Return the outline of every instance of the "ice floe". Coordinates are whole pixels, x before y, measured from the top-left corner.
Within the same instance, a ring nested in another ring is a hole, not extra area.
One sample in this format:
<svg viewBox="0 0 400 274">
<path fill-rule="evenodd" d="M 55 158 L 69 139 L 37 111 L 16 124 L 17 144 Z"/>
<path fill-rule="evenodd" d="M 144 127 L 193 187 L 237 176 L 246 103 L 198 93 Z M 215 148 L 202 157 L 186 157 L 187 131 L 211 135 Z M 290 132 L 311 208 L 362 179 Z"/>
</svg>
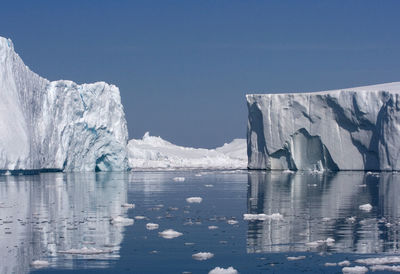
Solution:
<svg viewBox="0 0 400 274">
<path fill-rule="evenodd" d="M 360 274 L 368 272 L 368 268 L 364 266 L 355 266 L 353 267 L 344 267 L 342 270 L 343 273 L 348 274 Z"/>
<path fill-rule="evenodd" d="M 270 215 L 266 215 L 268 214 L 260 213 L 262 214 L 244 214 L 243 216 L 244 220 L 254 221 L 259 220 L 257 221 L 274 220 L 282 220 L 284 216 L 279 213 L 274 213 Z"/>
<path fill-rule="evenodd" d="M 232 267 L 224 268 L 219 267 L 215 267 L 215 268 L 211 270 L 208 274 L 238 274 L 238 271 Z"/>
<path fill-rule="evenodd" d="M 287 260 L 292 261 L 298 260 L 302 260 L 306 258 L 306 256 L 291 256 L 287 257 Z"/>
<path fill-rule="evenodd" d="M 48 261 L 40 260 L 36 260 L 32 262 L 31 265 L 32 267 L 37 268 L 44 268 L 49 266 L 49 262 Z"/>
<path fill-rule="evenodd" d="M 150 230 L 154 230 L 159 228 L 159 225 L 155 223 L 147 223 L 146 225 L 146 229 Z"/>
<path fill-rule="evenodd" d="M 193 259 L 201 261 L 203 260 L 207 260 L 212 258 L 213 256 L 214 258 L 214 254 L 209 252 L 199 252 L 192 255 L 192 257 Z"/>
<path fill-rule="evenodd" d="M 368 212 L 372 210 L 372 206 L 369 204 L 362 204 L 364 205 L 360 205 L 359 208 L 361 210 Z"/>
<path fill-rule="evenodd" d="M 202 198 L 200 197 L 190 197 L 186 199 L 186 202 L 189 203 L 200 203 L 202 202 Z"/>
<path fill-rule="evenodd" d="M 133 219 L 127 218 L 120 216 L 115 217 L 111 218 L 111 224 L 120 226 L 124 226 L 133 225 L 134 221 Z"/>
<path fill-rule="evenodd" d="M 168 229 L 166 230 L 165 230 L 161 232 L 159 232 L 159 235 L 164 238 L 167 239 L 171 239 L 182 236 L 183 234 L 172 229 Z"/>
</svg>

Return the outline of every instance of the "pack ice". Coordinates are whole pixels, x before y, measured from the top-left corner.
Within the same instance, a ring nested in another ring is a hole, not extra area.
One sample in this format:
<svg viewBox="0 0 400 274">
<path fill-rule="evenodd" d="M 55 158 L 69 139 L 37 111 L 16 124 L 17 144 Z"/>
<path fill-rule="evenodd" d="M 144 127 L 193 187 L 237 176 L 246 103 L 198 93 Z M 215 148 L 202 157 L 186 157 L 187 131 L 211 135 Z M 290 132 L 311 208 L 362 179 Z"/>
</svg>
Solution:
<svg viewBox="0 0 400 274">
<path fill-rule="evenodd" d="M 337 90 L 308 93 L 262 94 L 246 94 L 248 109 L 248 130 L 247 134 L 248 168 L 253 169 L 325 170 L 364 170 L 391 171 L 400 169 L 400 82 Z"/>
<path fill-rule="evenodd" d="M 15 51 L 11 40 L 0 37 L 0 112 L 0 169 L 15 170 L 50 169 L 92 171 L 97 170 L 125 170 L 128 166 L 126 151 L 127 135 L 127 129 L 126 122 L 118 88 L 103 82 L 79 85 L 71 81 L 60 80 L 51 82 L 41 77 L 30 70 Z"/>
</svg>

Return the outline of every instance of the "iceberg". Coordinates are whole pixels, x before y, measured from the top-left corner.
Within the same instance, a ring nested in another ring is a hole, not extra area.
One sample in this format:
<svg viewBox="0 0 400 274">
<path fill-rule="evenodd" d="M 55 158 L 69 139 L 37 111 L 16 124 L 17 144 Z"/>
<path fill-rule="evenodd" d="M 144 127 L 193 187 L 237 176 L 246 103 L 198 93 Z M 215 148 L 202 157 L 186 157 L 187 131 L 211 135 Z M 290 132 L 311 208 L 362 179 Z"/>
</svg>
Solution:
<svg viewBox="0 0 400 274">
<path fill-rule="evenodd" d="M 129 164 L 132 169 L 177 169 L 181 168 L 198 169 L 247 169 L 247 147 L 245 139 L 234 139 L 231 143 L 227 143 L 220 147 L 213 149 L 209 149 L 185 147 L 175 145 L 159 137 L 153 136 L 146 132 L 142 139 L 133 139 L 129 141 L 128 146 Z M 174 181 L 184 181 L 184 178 L 176 177 Z"/>
<path fill-rule="evenodd" d="M 248 154 L 248 169 L 285 170 L 358 170 L 389 171 L 400 170 L 400 82 L 328 91 L 305 93 L 261 94 L 250 94 L 246 95 L 248 110 L 247 150 Z"/>
<path fill-rule="evenodd" d="M 101 82 L 79 85 L 71 81 L 61 80 L 52 82 L 38 75 L 30 70 L 15 51 L 12 40 L 0 37 L 0 93 L 1 97 L 0 104 L 0 170 L 38 170 L 43 169 L 77 171 L 95 171 L 126 170 L 128 166 L 126 147 L 128 135 L 124 111 L 121 102 L 119 90 L 116 86 Z"/>
</svg>

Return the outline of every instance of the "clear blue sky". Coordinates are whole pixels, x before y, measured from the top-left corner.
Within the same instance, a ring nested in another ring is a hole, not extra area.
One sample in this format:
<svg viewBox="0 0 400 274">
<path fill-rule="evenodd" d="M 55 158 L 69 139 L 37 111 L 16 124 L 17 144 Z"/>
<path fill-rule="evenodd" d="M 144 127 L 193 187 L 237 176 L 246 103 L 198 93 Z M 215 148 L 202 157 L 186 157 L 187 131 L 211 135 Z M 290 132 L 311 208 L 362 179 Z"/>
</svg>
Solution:
<svg viewBox="0 0 400 274">
<path fill-rule="evenodd" d="M 245 138 L 247 121 L 246 93 L 309 91 L 400 81 L 400 1 L 237 1 L 233 0 L 131 1 L 41 1 L 14 1 L 2 1 L 0 12 L 0 35 L 11 38 L 17 51 L 32 70 L 51 80 L 66 79 L 80 83 L 104 80 L 119 86 L 127 117 L 130 137 L 139 138 L 147 131 L 178 144 L 200 147 L 215 147 L 238 137 Z"/>
</svg>

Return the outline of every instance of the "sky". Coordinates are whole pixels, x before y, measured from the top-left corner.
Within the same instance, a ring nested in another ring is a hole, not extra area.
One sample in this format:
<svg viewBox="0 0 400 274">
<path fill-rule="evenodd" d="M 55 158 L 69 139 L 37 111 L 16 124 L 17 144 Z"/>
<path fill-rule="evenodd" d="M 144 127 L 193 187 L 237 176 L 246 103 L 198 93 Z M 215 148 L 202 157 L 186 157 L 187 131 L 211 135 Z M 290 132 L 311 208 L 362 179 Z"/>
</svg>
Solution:
<svg viewBox="0 0 400 274">
<path fill-rule="evenodd" d="M 400 81 L 400 1 L 322 1 L 237 1 L 233 0 L 131 1 L 90 1 L 86 0 L 70 1 L 37 0 L 33 1 L 2 0 L 0 12 L 0 36 L 12 39 L 16 50 L 25 62 L 33 71 L 50 80 L 68 79 L 80 83 L 103 81 L 119 86 L 126 115 L 130 138 L 141 138 L 146 131 L 179 145 L 212 148 L 234 139 L 246 137 L 247 117 L 246 93 L 290 92 L 325 90 L 389 82 Z"/>
</svg>

